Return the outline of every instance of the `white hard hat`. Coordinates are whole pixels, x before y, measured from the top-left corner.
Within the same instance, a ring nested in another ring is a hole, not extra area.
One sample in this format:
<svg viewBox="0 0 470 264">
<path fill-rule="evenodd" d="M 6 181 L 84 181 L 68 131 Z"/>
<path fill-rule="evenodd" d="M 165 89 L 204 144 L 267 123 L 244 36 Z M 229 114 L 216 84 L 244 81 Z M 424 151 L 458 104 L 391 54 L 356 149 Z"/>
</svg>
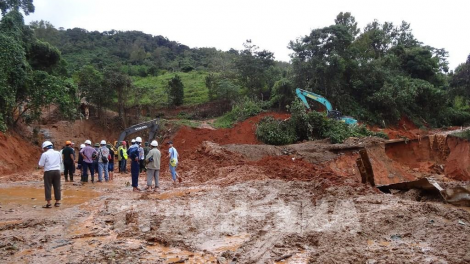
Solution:
<svg viewBox="0 0 470 264">
<path fill-rule="evenodd" d="M 85 144 L 81 144 L 80 146 L 80 150 L 81 149 L 85 148 Z"/>
<path fill-rule="evenodd" d="M 100 145 L 106 145 L 106 141 L 105 140 L 101 140 Z"/>
<path fill-rule="evenodd" d="M 142 142 L 142 138 L 141 137 L 137 137 L 135 140 L 136 142 L 141 143 Z"/>
<path fill-rule="evenodd" d="M 132 138 L 131 143 L 135 143 L 135 139 L 133 139 Z"/>
<path fill-rule="evenodd" d="M 48 141 L 44 141 L 46 142 L 43 142 L 42 147 L 43 149 L 49 146 L 52 146 L 53 145 L 52 142 Z"/>
<path fill-rule="evenodd" d="M 89 140 L 87 140 L 83 143 L 90 145 L 91 145 L 91 141 Z"/>
<path fill-rule="evenodd" d="M 151 143 L 151 146 L 157 147 L 158 146 L 158 142 L 155 140 L 154 139 Z"/>
</svg>

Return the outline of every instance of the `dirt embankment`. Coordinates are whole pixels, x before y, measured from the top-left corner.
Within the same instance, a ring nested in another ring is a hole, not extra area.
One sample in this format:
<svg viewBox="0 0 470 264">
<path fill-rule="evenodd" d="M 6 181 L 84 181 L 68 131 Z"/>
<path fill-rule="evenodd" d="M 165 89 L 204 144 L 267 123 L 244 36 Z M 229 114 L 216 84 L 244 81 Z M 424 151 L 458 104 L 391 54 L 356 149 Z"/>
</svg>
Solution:
<svg viewBox="0 0 470 264">
<path fill-rule="evenodd" d="M 37 162 L 38 162 L 41 151 L 40 147 L 32 144 L 14 131 L 9 131 L 5 134 L 0 132 L 0 178 L 8 177 L 9 180 L 11 176 L 5 176 L 12 174 L 20 174 L 25 172 L 30 171 L 37 167 Z"/>
<path fill-rule="evenodd" d="M 470 181 L 470 141 L 466 140 L 451 136 L 447 138 L 447 145 L 449 149 L 449 155 L 446 160 L 445 171 L 446 176 L 455 180 L 466 181 Z"/>
</svg>

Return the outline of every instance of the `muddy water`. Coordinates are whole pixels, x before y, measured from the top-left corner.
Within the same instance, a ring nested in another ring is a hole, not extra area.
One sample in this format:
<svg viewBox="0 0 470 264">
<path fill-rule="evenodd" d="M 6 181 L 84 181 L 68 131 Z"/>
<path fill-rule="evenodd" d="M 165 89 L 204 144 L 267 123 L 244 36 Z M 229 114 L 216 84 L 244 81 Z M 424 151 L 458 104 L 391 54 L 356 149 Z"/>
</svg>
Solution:
<svg viewBox="0 0 470 264">
<path fill-rule="evenodd" d="M 0 204 L 11 204 L 30 205 L 34 205 L 38 206 L 44 204 L 44 189 L 27 186 L 15 186 L 7 188 L 0 188 Z M 68 207 L 78 205 L 86 202 L 97 197 L 101 194 L 87 187 L 83 187 L 79 189 L 68 189 L 62 190 L 62 206 Z M 52 193 L 52 197 L 54 200 L 53 191 Z"/>
</svg>

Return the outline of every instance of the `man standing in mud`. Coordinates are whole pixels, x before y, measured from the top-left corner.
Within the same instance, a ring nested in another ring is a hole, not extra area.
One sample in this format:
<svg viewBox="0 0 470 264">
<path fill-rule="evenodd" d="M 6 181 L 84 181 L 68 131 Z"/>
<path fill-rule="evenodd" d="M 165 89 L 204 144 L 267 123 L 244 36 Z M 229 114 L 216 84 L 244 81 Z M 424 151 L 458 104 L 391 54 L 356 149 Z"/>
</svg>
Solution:
<svg viewBox="0 0 470 264">
<path fill-rule="evenodd" d="M 153 179 L 155 179 L 155 184 L 154 191 L 156 192 L 159 187 L 159 177 L 160 167 L 161 153 L 158 149 L 158 143 L 155 139 L 151 143 L 152 148 L 146 156 L 147 166 L 147 189 L 151 190 L 152 184 Z"/>
<path fill-rule="evenodd" d="M 108 169 L 109 157 L 110 152 L 106 145 L 106 141 L 102 140 L 100 143 L 100 147 L 98 150 L 98 155 L 97 159 L 98 163 L 98 182 L 103 182 L 103 175 L 104 173 L 104 178 L 107 183 L 109 180 L 109 173 Z"/>
<path fill-rule="evenodd" d="M 39 166 L 44 168 L 44 176 L 45 198 L 47 204 L 42 207 L 45 208 L 52 208 L 51 201 L 51 187 L 54 187 L 55 206 L 58 207 L 60 206 L 61 195 L 60 180 L 60 165 L 62 162 L 62 158 L 61 154 L 53 149 L 53 144 L 49 141 L 45 141 L 42 146 L 44 153 L 42 154 L 38 164 Z"/>
<path fill-rule="evenodd" d="M 170 172 L 172 176 L 173 183 L 176 184 L 177 177 L 178 175 L 176 171 L 176 169 L 178 162 L 178 157 L 179 155 L 177 151 L 173 146 L 173 142 L 171 141 L 170 140 L 167 144 L 169 145 L 168 157 L 170 162 L 169 166 Z M 181 182 L 181 178 L 177 179 Z"/>
<path fill-rule="evenodd" d="M 93 184 L 94 182 L 94 165 L 93 163 L 94 157 L 98 156 L 97 155 L 97 151 L 92 147 L 91 146 L 91 141 L 86 139 L 85 143 L 85 147 L 80 151 L 80 155 L 82 155 L 83 159 L 82 168 L 83 166 L 83 176 L 81 180 L 83 182 L 88 182 L 88 168 L 90 171 L 92 182 Z"/>
<path fill-rule="evenodd" d="M 65 181 L 68 182 L 69 180 L 68 178 L 70 177 L 70 181 L 73 182 L 73 176 L 75 163 L 74 162 L 74 158 L 75 152 L 74 154 L 74 149 L 71 147 L 72 143 L 71 141 L 67 141 L 65 142 L 66 146 L 62 151 L 62 157 L 64 164 L 64 173 Z"/>
<path fill-rule="evenodd" d="M 127 163 L 127 158 L 128 158 L 126 145 L 126 141 L 122 141 L 122 143 L 120 147 L 118 149 L 118 159 L 120 159 L 119 164 L 119 172 L 122 173 L 127 173 L 127 167 L 126 169 Z"/>
<path fill-rule="evenodd" d="M 139 148 L 137 144 L 133 144 L 129 149 L 128 151 L 128 155 L 131 160 L 131 175 L 133 191 L 137 192 L 141 190 L 138 187 L 138 181 L 140 166 L 140 161 Z M 139 139 L 139 138 L 140 137 L 136 138 Z"/>
</svg>

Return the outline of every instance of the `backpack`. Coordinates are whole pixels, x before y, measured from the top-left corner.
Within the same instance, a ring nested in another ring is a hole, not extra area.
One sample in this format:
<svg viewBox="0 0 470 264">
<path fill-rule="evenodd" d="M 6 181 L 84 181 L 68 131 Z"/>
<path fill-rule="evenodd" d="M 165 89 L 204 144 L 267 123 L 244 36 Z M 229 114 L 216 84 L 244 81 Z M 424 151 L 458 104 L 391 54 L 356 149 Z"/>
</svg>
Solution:
<svg viewBox="0 0 470 264">
<path fill-rule="evenodd" d="M 135 148 L 130 148 L 127 153 L 131 160 L 134 161 L 135 161 L 135 159 L 139 157 L 139 154 L 138 147 L 133 147 Z"/>
<path fill-rule="evenodd" d="M 103 163 L 108 163 L 109 161 L 109 154 L 108 157 L 105 157 L 102 153 L 101 148 L 100 150 L 101 158 Z"/>
</svg>

